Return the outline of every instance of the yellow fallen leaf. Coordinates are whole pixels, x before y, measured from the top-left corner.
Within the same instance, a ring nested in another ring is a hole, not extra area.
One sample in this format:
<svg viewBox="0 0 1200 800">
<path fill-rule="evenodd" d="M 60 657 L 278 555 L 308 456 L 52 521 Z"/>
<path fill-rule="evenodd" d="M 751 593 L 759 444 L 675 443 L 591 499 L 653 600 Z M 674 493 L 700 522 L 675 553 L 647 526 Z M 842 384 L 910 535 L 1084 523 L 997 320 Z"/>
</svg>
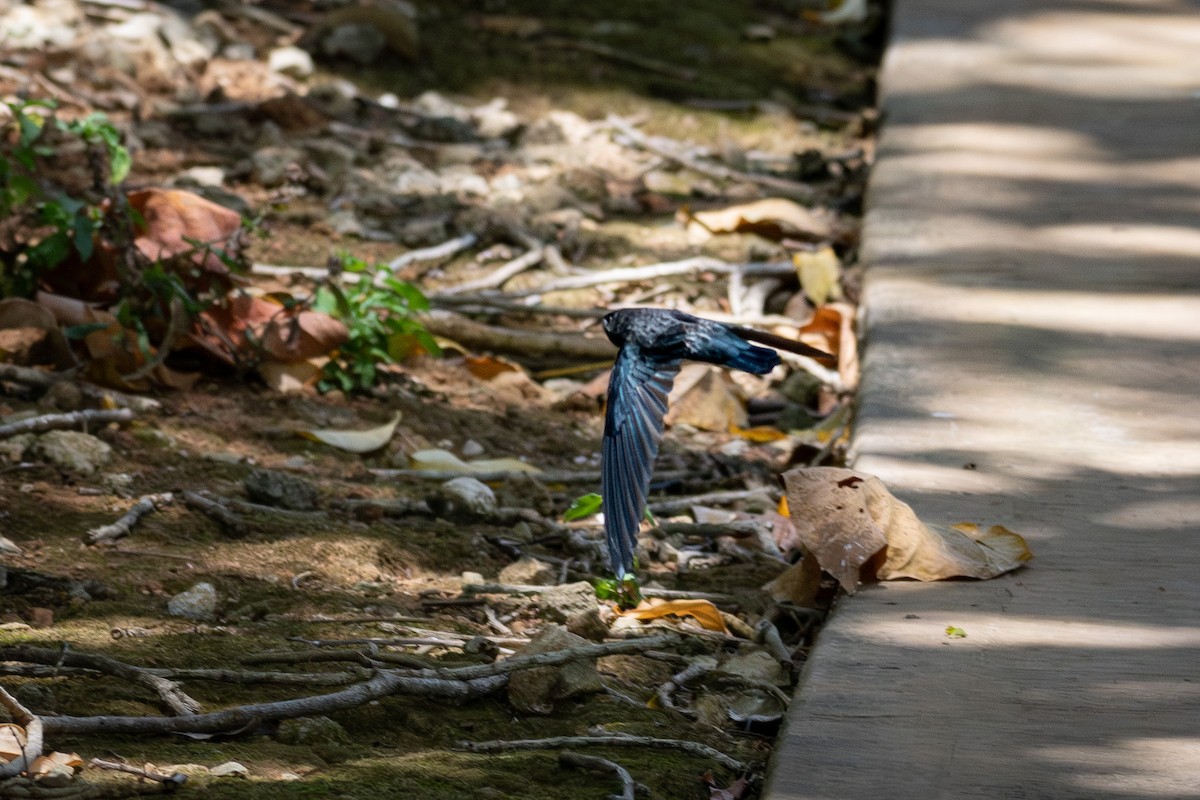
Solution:
<svg viewBox="0 0 1200 800">
<path fill-rule="evenodd" d="M 708 600 L 669 600 L 653 604 L 645 603 L 638 607 L 621 613 L 622 615 L 643 621 L 658 619 L 669 616 L 690 617 L 694 619 L 705 629 L 726 633 L 728 631 L 720 611 Z"/>
<path fill-rule="evenodd" d="M 894 497 L 878 478 L 846 469 L 818 467 L 789 470 L 783 475 L 792 518 L 799 537 L 823 569 L 833 575 L 847 591 L 854 592 L 860 580 L 908 578 L 926 581 L 955 577 L 990 578 L 1017 568 L 1032 557 L 1024 538 L 998 525 L 981 535 L 976 529 L 933 528 L 921 522 L 909 506 Z"/>
<path fill-rule="evenodd" d="M 770 426 L 756 426 L 749 428 L 743 428 L 733 425 L 730 429 L 730 433 L 747 440 L 756 443 L 764 443 L 782 440 L 788 438 L 787 434 L 777 428 Z"/>
<path fill-rule="evenodd" d="M 501 472 L 524 472 L 536 474 L 542 472 L 540 468 L 514 458 L 482 459 L 470 462 L 465 462 L 452 453 L 443 449 L 429 449 L 414 452 L 409 456 L 411 469 L 439 472 L 460 472 L 465 475 L 476 473 Z"/>
<path fill-rule="evenodd" d="M 390 441 L 402 416 L 398 411 L 389 423 L 364 431 L 318 429 L 298 431 L 299 435 L 352 453 L 366 453 L 381 449 Z"/>
<path fill-rule="evenodd" d="M 469 355 L 464 360 L 464 364 L 468 372 L 475 377 L 484 380 L 490 380 L 503 372 L 522 372 L 521 367 L 511 360 L 489 355 L 477 356 Z"/>
<path fill-rule="evenodd" d="M 793 255 L 793 262 L 797 269 L 799 279 L 805 294 L 814 306 L 821 306 L 832 300 L 837 300 L 841 298 L 840 276 L 841 272 L 840 262 L 832 248 L 827 246 L 815 252 L 798 252 Z"/>
</svg>

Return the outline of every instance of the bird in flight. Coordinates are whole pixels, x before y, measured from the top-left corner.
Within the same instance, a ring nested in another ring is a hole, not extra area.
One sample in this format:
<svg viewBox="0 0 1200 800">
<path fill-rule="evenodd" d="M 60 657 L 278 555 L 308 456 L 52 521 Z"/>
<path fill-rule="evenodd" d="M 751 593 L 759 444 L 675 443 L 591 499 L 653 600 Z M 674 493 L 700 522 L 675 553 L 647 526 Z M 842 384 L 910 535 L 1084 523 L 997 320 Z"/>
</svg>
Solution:
<svg viewBox="0 0 1200 800">
<path fill-rule="evenodd" d="M 675 310 L 641 308 L 613 311 L 603 318 L 604 331 L 619 350 L 610 378 L 602 450 L 601 495 L 610 566 L 619 581 L 631 574 L 637 533 L 643 517 L 649 485 L 662 434 L 668 396 L 684 358 L 765 375 L 781 362 L 776 350 L 753 345 L 753 341 L 816 358 L 833 358 L 829 354 L 799 342 L 743 327 L 698 318 Z"/>
</svg>

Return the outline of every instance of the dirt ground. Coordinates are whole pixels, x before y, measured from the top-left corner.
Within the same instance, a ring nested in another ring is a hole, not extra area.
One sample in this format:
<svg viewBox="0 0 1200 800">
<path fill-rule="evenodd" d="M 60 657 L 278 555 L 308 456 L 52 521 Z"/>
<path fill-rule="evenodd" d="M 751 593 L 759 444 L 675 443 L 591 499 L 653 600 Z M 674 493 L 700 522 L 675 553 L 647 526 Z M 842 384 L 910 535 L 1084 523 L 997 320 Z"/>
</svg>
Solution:
<svg viewBox="0 0 1200 800">
<path fill-rule="evenodd" d="M 411 454 L 432 448 L 520 460 L 543 470 L 578 473 L 598 470 L 604 364 L 576 369 L 579 392 L 554 393 L 540 379 L 551 364 L 506 353 L 525 369 L 500 382 L 473 376 L 466 355 L 451 350 L 444 358 L 418 357 L 393 370 L 371 396 L 278 394 L 257 381 L 210 368 L 191 391 L 159 394 L 162 408 L 126 423 L 88 429 L 112 447 L 112 462 L 87 477 L 26 457 L 0 466 L 0 532 L 22 552 L 2 555 L 8 582 L 0 591 L 0 659 L 22 645 L 103 655 L 142 667 L 245 670 L 248 655 L 335 649 L 405 653 L 432 667 L 487 661 L 459 646 L 369 644 L 362 639 L 418 639 L 432 631 L 518 642 L 545 625 L 541 606 L 523 595 L 464 595 L 464 583 L 495 579 L 520 556 L 542 557 L 570 580 L 594 579 L 605 571 L 597 549 L 576 553 L 562 532 L 538 530 L 537 519 L 557 521 L 577 496 L 598 490 L 598 481 L 528 479 L 491 482 L 501 507 L 532 510 L 534 523 L 395 513 L 387 503 L 427 501 L 441 483 L 408 472 Z M 642 129 L 713 149 L 781 153 L 869 151 L 875 35 L 868 31 L 817 25 L 789 4 L 665 4 L 461 3 L 422 8 L 421 57 L 415 62 L 392 56 L 362 68 L 334 59 L 318 62 L 319 71 L 407 98 L 431 87 L 468 104 L 502 96 L 517 115 L 530 120 L 558 108 L 595 120 L 613 112 L 642 121 Z M 556 749 L 477 754 L 458 750 L 458 742 L 624 733 L 704 743 L 745 763 L 744 774 L 682 750 L 600 746 L 586 751 L 619 762 L 656 798 L 753 798 L 778 725 L 778 713 L 737 721 L 705 705 L 706 685 L 680 689 L 677 708 L 662 708 L 653 692 L 699 655 L 735 656 L 748 642 L 731 634 L 716 636 L 676 619 L 659 624 L 688 631 L 691 643 L 660 657 L 607 656 L 598 663 L 607 691 L 558 700 L 546 715 L 516 711 L 502 690 L 461 704 L 397 694 L 327 716 L 337 725 L 314 733 L 271 721 L 219 736 L 56 735 L 46 748 L 189 774 L 183 795 L 202 790 L 210 797 L 577 798 L 612 794 L 613 775 L 561 767 Z M 823 451 L 801 436 L 786 446 L 683 425 L 667 432 L 652 500 L 774 485 L 777 472 Z M 250 261 L 321 266 L 338 249 L 367 260 L 395 258 L 408 246 L 338 234 L 328 222 L 328 197 L 315 193 L 287 196 L 247 179 L 236 191 L 262 218 Z M 670 207 L 604 216 L 574 231 L 563 250 L 581 268 L 651 263 L 697 255 Z M 37 714 L 155 716 L 164 713 L 155 691 L 112 675 L 66 671 L 54 677 L 15 674 L 2 682 Z M 753 623 L 771 604 L 762 587 L 789 567 L 777 559 L 721 556 L 709 542 L 713 566 L 682 570 L 669 561 L 648 563 L 645 582 L 667 589 L 722 594 L 722 607 Z M 299 478 L 316 493 L 311 510 L 239 506 L 237 526 L 222 525 L 183 500 L 186 492 L 244 501 L 247 479 L 263 468 Z M 144 185 L 165 182 L 184 168 L 241 158 L 218 137 L 197 135 L 146 148 L 135 160 L 134 180 Z M 327 690 L 194 679 L 182 683 L 206 711 L 308 695 Z M 398 415 L 401 421 L 386 448 L 364 456 L 342 451 L 298 434 L 309 429 L 366 429 Z M 141 496 L 167 491 L 175 497 L 112 546 L 86 546 L 84 532 L 117 519 Z M 202 581 L 213 585 L 219 602 L 215 618 L 197 623 L 168 614 L 168 600 Z M 661 299 L 683 293 L 693 308 L 721 310 L 722 290 L 711 275 L 684 286 L 632 286 L 639 295 Z M 487 273 L 477 262 L 464 258 L 400 275 L 430 290 Z M 779 687 L 787 694 L 808 644 L 808 616 L 776 617 L 795 660 Z M 609 288 L 547 294 L 546 305 L 600 308 L 616 297 Z M 0 412 L 47 411 L 38 391 L 6 382 Z M 597 333 L 593 319 L 520 319 L 519 325 Z M 130 776 L 87 770 L 86 779 L 114 796 L 130 790 Z M 763 243 L 742 234 L 709 246 L 739 255 Z M 615 29 L 605 50 L 581 48 L 603 25 Z M 831 201 L 852 218 L 862 198 L 852 190 Z M 217 777 L 210 768 L 231 760 L 247 768 L 242 777 Z M 312 674 L 345 668 L 333 661 L 294 667 Z M 818 125 L 802 113 L 815 107 L 836 112 Z M 595 543 L 601 533 L 593 521 L 573 528 Z M 768 107 L 720 103 L 773 98 L 782 101 Z M 522 26 L 542 26 L 536 38 L 513 34 Z M 750 25 L 770 27 L 769 39 L 750 35 Z M 838 254 L 853 272 L 853 244 Z M 514 318 L 494 313 L 487 321 L 504 325 Z"/>
</svg>

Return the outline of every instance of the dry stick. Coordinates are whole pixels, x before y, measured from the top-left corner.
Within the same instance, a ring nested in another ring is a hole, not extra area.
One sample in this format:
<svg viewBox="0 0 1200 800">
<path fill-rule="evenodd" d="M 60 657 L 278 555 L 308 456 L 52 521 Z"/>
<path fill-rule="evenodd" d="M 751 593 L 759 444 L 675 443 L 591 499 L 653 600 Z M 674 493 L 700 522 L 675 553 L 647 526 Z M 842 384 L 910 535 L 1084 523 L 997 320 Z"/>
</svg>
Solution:
<svg viewBox="0 0 1200 800">
<path fill-rule="evenodd" d="M 768 487 L 758 487 L 750 490 L 721 491 L 670 499 L 649 504 L 652 513 L 665 516 L 690 510 L 694 506 L 709 506 L 724 505 L 744 500 L 766 500 L 774 507 L 777 498 L 782 494 L 779 490 Z"/>
<path fill-rule="evenodd" d="M 800 200 L 812 200 L 817 194 L 816 190 L 810 185 L 778 177 L 744 172 L 720 165 L 701 162 L 663 143 L 662 137 L 651 137 L 635 128 L 629 121 L 615 115 L 609 115 L 605 122 L 637 148 L 669 160 L 697 173 L 721 181 L 739 181 L 751 183 L 788 197 Z"/>
<path fill-rule="evenodd" d="M 499 662 L 465 667 L 379 672 L 368 680 L 339 691 L 311 697 L 242 706 L 215 712 L 178 717 L 101 716 L 85 717 L 59 716 L 46 720 L 46 731 L 56 733 L 116 733 L 217 732 L 244 727 L 250 723 L 266 719 L 286 719 L 334 712 L 356 707 L 392 694 L 403 693 L 461 701 L 488 694 L 503 686 L 511 672 L 539 666 L 555 666 L 572 661 L 610 655 L 635 653 L 669 644 L 675 636 L 655 636 L 642 639 L 583 645 L 554 652 L 518 656 Z M 0 660 L 26 660 L 7 656 L 8 652 L 34 648 L 0 648 Z M 97 660 L 114 661 L 103 657 L 92 657 Z"/>
<path fill-rule="evenodd" d="M 728 769 L 741 772 L 747 768 L 742 762 L 722 752 L 701 743 L 683 740 L 610 734 L 606 735 L 563 736 L 529 740 L 470 742 L 463 741 L 458 743 L 457 748 L 470 752 L 485 753 L 505 752 L 518 750 L 549 749 L 582 746 L 650 747 L 668 749 L 676 749 L 716 761 Z"/>
<path fill-rule="evenodd" d="M 478 242 L 477 235 L 468 233 L 435 246 L 408 251 L 394 259 L 386 265 L 381 265 L 375 275 L 374 280 L 377 285 L 396 271 L 416 262 L 433 260 L 450 257 Z M 323 267 L 299 266 L 254 263 L 249 271 L 253 274 L 282 277 L 298 274 L 313 280 L 328 280 L 331 276 L 330 269 Z M 363 273 L 349 272 L 342 272 L 339 279 L 343 282 L 356 282 Z"/>
<path fill-rule="evenodd" d="M 29 765 L 42 755 L 44 729 L 42 720 L 23 705 L 4 688 L 0 686 L 0 704 L 14 721 L 25 728 L 25 741 L 21 754 L 4 764 L 0 764 L 0 778 L 14 777 L 26 771 Z"/>
<path fill-rule="evenodd" d="M 107 761 L 98 758 L 94 758 L 89 762 L 89 766 L 100 769 L 122 772 L 163 784 L 166 789 L 170 790 L 187 782 L 187 776 L 179 772 L 175 772 L 169 775 L 148 769 L 138 768 L 130 765 Z"/>
<path fill-rule="evenodd" d="M 132 420 L 135 412 L 128 408 L 118 409 L 86 409 L 69 413 L 41 415 L 0 426 L 0 439 L 6 439 L 24 433 L 38 433 L 51 430 L 74 428 L 78 426 L 98 423 L 125 422 Z"/>
<path fill-rule="evenodd" d="M 531 359 L 557 358 L 564 360 L 588 360 L 611 359 L 615 356 L 615 348 L 607 339 L 589 338 L 578 334 L 570 335 L 559 332 L 525 331 L 485 325 L 444 309 L 433 309 L 424 316 L 423 321 L 430 333 L 450 337 L 464 346 L 474 349 L 519 353 Z"/>
<path fill-rule="evenodd" d="M 183 496 L 185 503 L 188 507 L 201 512 L 215 521 L 229 533 L 241 534 L 246 531 L 246 523 L 242 518 L 219 503 L 193 491 L 184 491 Z"/>
<path fill-rule="evenodd" d="M 478 279 L 442 289 L 434 293 L 434 297 L 443 297 L 463 294 L 470 292 L 500 287 L 511 278 L 541 262 L 545 257 L 545 246 L 536 246 L 522 255 L 507 262 L 488 275 Z"/>
<path fill-rule="evenodd" d="M 435 246 L 410 251 L 392 260 L 387 266 L 388 272 L 395 272 L 415 262 L 447 258 L 475 244 L 478 240 L 478 236 L 472 233 L 468 233 Z"/>
<path fill-rule="evenodd" d="M 465 296 L 440 294 L 429 297 L 431 304 L 436 307 L 449 307 L 464 313 L 502 313 L 551 316 L 560 316 L 574 319 L 599 320 L 607 313 L 607 309 L 584 309 L 538 305 L 533 305 L 506 299 L 507 295 L 469 295 Z M 610 308 L 621 307 L 614 304 Z"/>
<path fill-rule="evenodd" d="M 621 50 L 597 42 L 559 37 L 548 37 L 540 40 L 539 44 L 552 47 L 577 50 L 595 55 L 620 63 L 632 66 L 642 71 L 655 73 L 691 83 L 698 77 L 699 71 Z"/>
<path fill-rule="evenodd" d="M 790 666 L 792 662 L 792 653 L 790 648 L 785 645 L 777 628 L 769 619 L 762 619 L 755 625 L 755 639 L 761 644 L 778 660 L 782 663 Z"/>
<path fill-rule="evenodd" d="M 627 283 L 652 280 L 667 277 L 705 272 L 728 274 L 740 269 L 747 276 L 762 276 L 795 275 L 796 267 L 789 262 L 758 262 L 738 264 L 707 256 L 697 256 L 673 262 L 664 262 L 641 266 L 598 271 L 555 279 L 537 287 L 515 292 L 505 292 L 505 297 L 512 298 L 545 293 L 553 291 L 582 288 L 611 283 Z"/>
<path fill-rule="evenodd" d="M 717 666 L 716 659 L 711 657 L 702 657 L 697 659 L 681 671 L 673 675 L 669 680 L 657 688 L 656 695 L 661 705 L 666 708 L 679 710 L 673 700 L 673 694 L 690 682 L 715 670 Z"/>
<path fill-rule="evenodd" d="M 621 794 L 609 796 L 617 800 L 635 800 L 636 784 L 628 770 L 615 762 L 597 757 L 580 754 L 569 751 L 564 751 L 559 754 L 559 763 L 563 766 L 615 773 L 621 782 Z"/>
<path fill-rule="evenodd" d="M 146 515 L 159 508 L 172 503 L 174 498 L 171 492 L 146 495 L 142 497 L 121 517 L 113 523 L 93 528 L 87 531 L 84 537 L 84 541 L 89 544 L 110 543 L 129 534 L 134 526 Z"/>
<path fill-rule="evenodd" d="M 200 704 L 181 690 L 175 682 L 161 677 L 146 669 L 128 664 L 106 656 L 81 653 L 67 650 L 40 648 L 24 645 L 0 646 L 0 661 L 13 661 L 90 669 L 148 687 L 154 690 L 171 710 L 182 717 L 196 714 L 201 708 Z"/>
</svg>

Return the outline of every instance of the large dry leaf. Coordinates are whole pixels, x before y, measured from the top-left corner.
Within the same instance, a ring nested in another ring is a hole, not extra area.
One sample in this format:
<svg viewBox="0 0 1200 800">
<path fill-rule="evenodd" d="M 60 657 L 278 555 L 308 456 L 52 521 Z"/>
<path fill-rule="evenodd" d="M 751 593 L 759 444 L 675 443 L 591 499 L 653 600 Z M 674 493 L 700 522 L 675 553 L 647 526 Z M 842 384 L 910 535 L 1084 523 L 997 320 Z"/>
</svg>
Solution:
<svg viewBox="0 0 1200 800">
<path fill-rule="evenodd" d="M 191 192 L 151 188 L 127 194 L 130 207 L 142 216 L 145 225 L 140 225 L 134 240 L 135 246 L 151 261 L 164 260 L 183 254 L 192 254 L 192 261 L 212 273 L 223 275 L 229 271 L 215 254 L 198 251 L 197 245 L 209 246 L 235 256 L 238 248 L 237 236 L 241 229 L 241 218 L 237 213 Z"/>
<path fill-rule="evenodd" d="M 826 240 L 832 237 L 833 230 L 829 220 L 790 200 L 778 198 L 771 198 L 717 210 L 697 212 L 688 216 L 687 229 L 689 237 L 694 240 L 707 238 L 713 234 L 753 232 L 772 240 L 788 238 L 812 241 Z"/>
<path fill-rule="evenodd" d="M 686 364 L 676 380 L 669 397 L 668 411 L 665 418 L 667 425 L 685 424 L 701 430 L 726 432 L 735 427 L 740 428 L 746 424 L 747 413 L 733 381 L 726 371 L 706 364 Z"/>
<path fill-rule="evenodd" d="M 670 600 L 655 602 L 646 601 L 636 608 L 620 613 L 624 616 L 643 621 L 658 619 L 671 616 L 690 617 L 694 619 L 705 629 L 726 633 L 728 630 L 720 612 L 712 602 L 705 600 Z"/>
<path fill-rule="evenodd" d="M 347 430 L 313 429 L 296 431 L 302 436 L 353 453 L 368 453 L 380 449 L 390 441 L 401 418 L 401 413 L 397 412 L 389 423 L 366 430 Z"/>
<path fill-rule="evenodd" d="M 452 453 L 443 449 L 429 449 L 413 452 L 410 456 L 410 468 L 418 470 L 440 472 L 460 472 L 465 475 L 495 472 L 525 472 L 533 474 L 542 472 L 540 468 L 514 458 L 483 459 L 465 462 Z"/>
<path fill-rule="evenodd" d="M 349 339 L 349 331 L 343 323 L 324 313 L 290 308 L 266 298 L 240 295 L 228 299 L 225 303 L 209 308 L 199 315 L 198 332 L 193 334 L 192 341 L 227 363 L 236 364 L 260 352 L 268 359 L 284 363 L 302 361 L 328 354 Z"/>
<path fill-rule="evenodd" d="M 794 469 L 783 474 L 790 511 L 800 539 L 826 571 L 833 575 L 847 591 L 854 592 L 861 580 L 908 578 L 926 581 L 955 577 L 990 578 L 1015 569 L 1032 557 L 1024 538 L 997 525 L 983 534 L 968 535 L 969 528 L 934 529 L 921 522 L 910 507 L 893 496 L 878 478 L 846 469 L 817 467 Z"/>
</svg>

